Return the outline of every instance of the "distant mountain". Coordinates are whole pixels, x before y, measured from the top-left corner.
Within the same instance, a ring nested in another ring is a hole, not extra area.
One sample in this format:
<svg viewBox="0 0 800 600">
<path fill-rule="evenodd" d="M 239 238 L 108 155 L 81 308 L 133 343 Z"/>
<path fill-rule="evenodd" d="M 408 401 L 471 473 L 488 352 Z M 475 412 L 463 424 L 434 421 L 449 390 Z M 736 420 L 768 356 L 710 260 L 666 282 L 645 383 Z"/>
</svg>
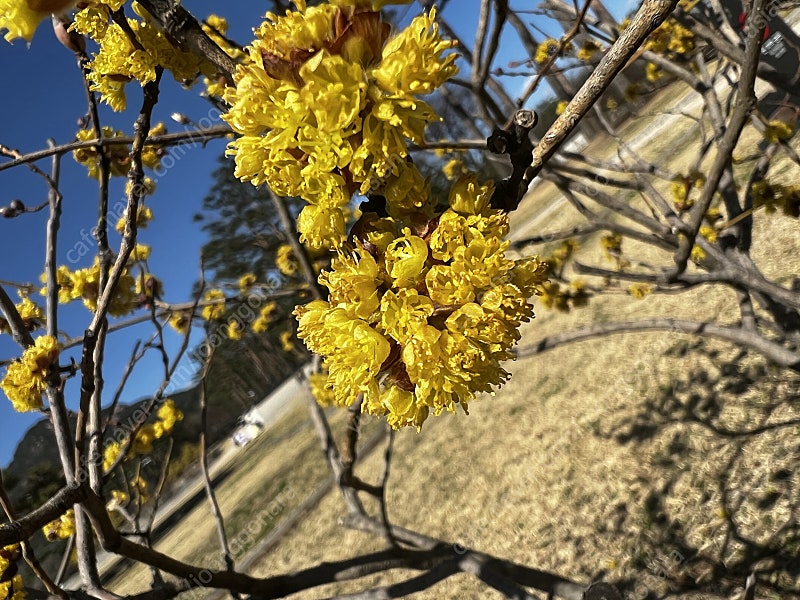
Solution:
<svg viewBox="0 0 800 600">
<path fill-rule="evenodd" d="M 19 443 L 9 465 L 3 472 L 4 481 L 17 511 L 23 513 L 35 507 L 64 485 L 64 480 L 51 422 L 48 418 L 43 418 L 30 428 Z M 176 449 L 185 443 L 197 444 L 199 437 L 200 420 L 199 401 L 199 386 L 194 387 L 169 395 L 184 414 L 184 420 L 176 425 L 173 434 Z M 240 401 L 224 397 L 218 397 L 209 401 L 208 435 L 209 443 L 213 444 L 225 437 L 235 428 L 237 419 L 244 411 Z M 145 398 L 132 404 L 118 406 L 114 420 L 118 429 L 127 430 L 135 423 L 133 414 L 142 409 L 150 402 L 150 398 Z M 70 430 L 75 431 L 76 414 L 69 414 Z M 108 411 L 103 411 L 103 421 L 108 417 Z M 113 434 L 115 428 L 111 426 L 108 433 Z M 262 399 L 258 397 L 253 401 Z"/>
</svg>

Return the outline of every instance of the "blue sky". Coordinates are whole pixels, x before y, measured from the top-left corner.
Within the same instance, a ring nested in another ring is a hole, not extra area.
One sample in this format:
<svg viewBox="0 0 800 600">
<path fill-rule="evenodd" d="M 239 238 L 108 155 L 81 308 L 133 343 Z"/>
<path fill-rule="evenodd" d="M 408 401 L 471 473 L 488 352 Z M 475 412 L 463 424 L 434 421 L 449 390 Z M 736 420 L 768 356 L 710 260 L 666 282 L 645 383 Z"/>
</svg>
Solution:
<svg viewBox="0 0 800 600">
<path fill-rule="evenodd" d="M 78 119 L 87 112 L 81 78 L 72 54 L 57 43 L 47 22 L 37 32 L 29 48 L 19 40 L 12 46 L 0 40 L 0 76 L 5 83 L 0 106 L 0 143 L 25 153 L 44 148 L 50 136 L 59 144 L 74 140 Z M 156 218 L 147 229 L 140 232 L 140 241 L 154 247 L 149 264 L 153 273 L 164 281 L 165 301 L 185 302 L 198 275 L 199 249 L 205 239 L 197 223 L 191 222 L 211 184 L 211 176 L 225 143 L 215 139 L 203 149 L 173 151 L 169 169 L 158 178 L 156 194 L 148 200 Z M 90 265 L 92 253 L 75 262 L 85 244 L 94 242 L 88 235 L 96 219 L 97 186 L 83 168 L 66 155 L 62 161 L 61 188 L 64 208 L 59 237 L 59 262 L 73 269 Z M 0 280 L 35 284 L 43 269 L 46 210 L 17 219 L 0 219 Z M 231 22 L 230 36 L 242 43 L 250 42 L 252 28 L 260 24 L 266 3 L 247 1 L 226 3 L 203 0 L 184 0 L 183 5 L 200 18 L 217 11 Z M 163 121 L 171 132 L 183 129 L 168 117 L 177 110 L 198 123 L 213 113 L 209 104 L 197 96 L 197 90 L 185 90 L 165 73 L 159 102 L 154 111 L 154 122 Z M 46 201 L 47 189 L 43 181 L 23 166 L 0 172 L 0 206 L 20 198 L 29 207 Z M 109 402 L 136 339 L 146 338 L 152 330 L 146 324 L 112 336 L 107 347 L 105 369 L 106 391 L 104 404 Z M 16 413 L 0 392 L 0 465 L 7 465 L 21 436 L 41 415 Z M 161 365 L 155 353 L 137 367 L 121 400 L 129 402 L 153 392 L 160 382 Z M 480 0 L 456 0 L 443 15 L 466 41 L 473 38 Z M 116 114 L 106 108 L 101 109 L 101 123 L 129 132 L 142 96 L 136 83 L 128 85 L 128 113 Z M 61 308 L 59 328 L 72 336 L 79 335 L 89 322 L 91 314 L 79 303 Z M 512 34 L 505 36 L 497 65 L 524 58 L 524 53 Z M 0 360 L 19 356 L 19 350 L 8 336 L 0 336 Z M 79 383 L 75 378 L 66 385 L 67 407 L 75 409 Z M 110 199 L 111 205 L 124 199 L 122 178 L 112 180 Z M 167 342 L 173 350 L 180 344 L 179 336 L 169 333 Z M 65 352 L 61 362 L 80 358 L 76 350 Z M 418 4 L 407 7 L 407 18 L 418 13 Z M 525 83 L 519 78 L 510 82 L 512 92 Z M 624 4 L 608 4 L 615 15 Z M 49 170 L 49 159 L 37 163 L 44 170 Z M 119 239 L 114 233 L 111 248 L 118 247 Z M 528 2 L 511 2 L 517 8 Z"/>
</svg>

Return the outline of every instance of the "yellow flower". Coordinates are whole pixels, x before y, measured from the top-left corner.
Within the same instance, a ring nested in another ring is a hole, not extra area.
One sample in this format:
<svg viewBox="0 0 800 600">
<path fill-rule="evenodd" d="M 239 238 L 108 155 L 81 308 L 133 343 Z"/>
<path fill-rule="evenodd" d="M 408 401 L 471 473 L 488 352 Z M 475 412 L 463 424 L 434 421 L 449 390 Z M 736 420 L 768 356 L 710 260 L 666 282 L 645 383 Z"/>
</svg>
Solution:
<svg viewBox="0 0 800 600">
<path fill-rule="evenodd" d="M 242 340 L 246 331 L 244 326 L 239 320 L 233 319 L 228 322 L 226 331 L 228 338 L 234 341 Z"/>
<path fill-rule="evenodd" d="M 130 146 L 122 144 L 107 146 L 105 151 L 109 161 L 109 171 L 112 176 L 126 176 L 130 167 Z M 101 168 L 101 157 L 96 148 L 92 146 L 73 150 L 73 158 L 88 169 L 88 176 L 100 180 Z M 106 126 L 102 128 L 102 137 L 107 140 L 126 136 L 123 131 Z M 95 135 L 93 129 L 82 129 L 77 132 L 76 141 L 86 141 L 95 139 Z"/>
<path fill-rule="evenodd" d="M 420 173 L 415 164 L 405 161 L 398 161 L 397 167 L 397 174 L 392 174 L 387 176 L 384 183 L 384 195 L 388 203 L 388 207 L 393 216 L 398 216 L 409 212 L 418 211 L 427 205 L 430 197 L 430 187 L 428 182 Z M 374 188 L 380 188 L 371 181 L 370 190 L 362 190 L 367 192 Z"/>
<path fill-rule="evenodd" d="M 15 307 L 21 318 L 25 327 L 29 331 L 33 331 L 41 326 L 45 318 L 44 313 L 40 307 L 26 296 L 22 296 L 21 302 L 15 305 Z M 11 330 L 8 324 L 4 318 L 0 317 L 0 333 L 5 333 L 10 334 Z"/>
<path fill-rule="evenodd" d="M 450 208 L 454 211 L 464 215 L 483 215 L 489 208 L 489 203 L 494 190 L 494 185 L 490 182 L 484 185 L 478 184 L 477 177 L 473 174 L 468 174 L 459 178 L 451 188 L 449 195 L 449 200 Z"/>
<path fill-rule="evenodd" d="M 368 321 L 373 321 L 380 302 L 378 287 L 382 282 L 379 277 L 378 266 L 373 256 L 364 250 L 356 249 L 352 255 L 340 254 L 331 261 L 331 271 L 323 271 L 319 277 L 319 283 L 327 287 L 330 291 L 330 306 L 343 309 L 353 316 Z"/>
<path fill-rule="evenodd" d="M 277 303 L 273 301 L 268 303 L 260 310 L 258 318 L 253 322 L 252 329 L 254 333 L 261 333 L 267 331 L 268 327 L 271 322 L 273 313 L 277 308 Z"/>
<path fill-rule="evenodd" d="M 136 223 L 137 229 L 145 229 L 153 217 L 152 210 L 146 206 L 139 206 L 136 216 Z M 115 227 L 116 231 L 121 234 L 124 233 L 127 217 L 127 213 L 119 219 Z"/>
<path fill-rule="evenodd" d="M 29 42 L 31 42 L 36 29 L 41 21 L 51 14 L 58 14 L 67 11 L 75 4 L 75 0 L 0 0 L 0 31 L 6 30 L 5 39 L 10 42 L 17 38 L 22 38 Z"/>
<path fill-rule="evenodd" d="M 215 14 L 211 14 L 205 19 L 205 23 L 211 28 L 223 35 L 227 32 L 228 28 L 228 23 L 226 19 Z"/>
<path fill-rule="evenodd" d="M 294 255 L 291 245 L 287 244 L 283 244 L 277 248 L 275 263 L 281 273 L 287 276 L 292 276 L 299 270 L 299 264 Z"/>
<path fill-rule="evenodd" d="M 110 441 L 104 446 L 103 459 L 103 463 L 102 467 L 105 474 L 114 465 L 122 451 L 122 444 L 116 441 Z"/>
<path fill-rule="evenodd" d="M 651 82 L 655 82 L 662 78 L 663 72 L 659 66 L 651 62 L 647 62 L 645 68 L 645 75 L 647 80 Z"/>
<path fill-rule="evenodd" d="M 443 55 L 446 51 L 454 47 L 456 43 L 440 38 L 435 20 L 436 12 L 433 8 L 429 13 L 418 16 L 401 32 L 387 43 L 383 49 L 381 62 L 371 73 L 382 89 L 396 95 L 426 94 L 431 93 L 448 79 L 456 74 L 458 70 L 455 64 L 456 54 Z"/>
<path fill-rule="evenodd" d="M 138 476 L 129 482 L 130 489 L 136 492 L 141 500 L 141 502 L 146 502 L 149 497 L 148 490 L 148 486 L 146 480 L 141 477 L 142 476 Z"/>
<path fill-rule="evenodd" d="M 190 312 L 186 311 L 178 311 L 170 315 L 169 324 L 179 333 L 184 334 L 188 331 L 190 324 Z"/>
<path fill-rule="evenodd" d="M 157 416 L 161 424 L 162 430 L 162 435 L 171 433 L 176 423 L 183 420 L 184 416 L 182 412 L 176 406 L 173 399 L 166 399 L 157 411 Z"/>
<path fill-rule="evenodd" d="M 58 288 L 58 303 L 67 303 L 81 296 L 75 289 L 72 278 L 72 274 L 66 266 L 62 265 L 57 268 L 56 275 L 56 284 Z M 47 279 L 46 272 L 39 276 L 42 283 L 46 283 Z M 47 287 L 45 286 L 40 291 L 40 295 L 47 296 Z"/>
<path fill-rule="evenodd" d="M 456 179 L 467 172 L 463 162 L 459 159 L 453 158 L 446 163 L 442 169 L 447 179 L 451 181 Z"/>
<path fill-rule="evenodd" d="M 120 490 L 111 490 L 111 499 L 107 502 L 106 507 L 107 511 L 112 511 L 120 507 L 126 506 L 130 500 L 128 494 Z"/>
<path fill-rule="evenodd" d="M 50 374 L 50 367 L 57 362 L 60 347 L 56 339 L 51 336 L 41 336 L 35 340 L 34 345 L 26 348 L 20 360 L 11 363 L 7 368 L 6 375 L 0 383 L 0 387 L 12 403 L 15 410 L 19 412 L 27 412 L 42 409 L 42 395 L 48 386 L 46 380 Z"/>
<path fill-rule="evenodd" d="M 356 191 L 381 193 L 388 199 L 389 214 L 418 210 L 429 197 L 428 186 L 414 166 L 406 165 L 407 139 L 422 144 L 426 125 L 439 119 L 431 107 L 415 96 L 430 93 L 456 72 L 454 54 L 444 55 L 454 44 L 440 38 L 433 10 L 414 19 L 407 28 L 388 40 L 389 28 L 372 9 L 385 3 L 366 0 L 306 7 L 303 2 L 283 16 L 268 14 L 235 77 L 236 86 L 225 91 L 225 99 L 232 107 L 224 118 L 241 137 L 230 143 L 227 152 L 236 158 L 235 176 L 258 185 L 266 182 L 278 195 L 302 197 L 308 204 L 297 219 L 302 242 L 313 250 L 335 249 L 345 241 L 344 209 Z"/>
<path fill-rule="evenodd" d="M 652 286 L 647 283 L 634 283 L 629 286 L 628 291 L 634 298 L 641 299 L 648 295 L 652 292 Z"/>
<path fill-rule="evenodd" d="M 243 294 L 245 293 L 256 283 L 257 279 L 256 275 L 252 273 L 247 273 L 240 278 L 238 282 L 239 291 Z"/>
<path fill-rule="evenodd" d="M 589 61 L 593 59 L 598 52 L 602 49 L 601 45 L 596 41 L 590 39 L 585 42 L 575 56 L 580 60 L 585 61 Z"/>
<path fill-rule="evenodd" d="M 82 298 L 85 306 L 92 311 L 96 310 L 99 293 L 100 273 L 100 259 L 96 257 L 91 267 L 77 270 L 70 275 L 74 294 Z M 139 306 L 136 288 L 136 280 L 126 270 L 122 273 L 109 306 L 109 315 L 116 317 L 123 316 L 133 311 Z"/>
<path fill-rule="evenodd" d="M 292 332 L 288 330 L 281 333 L 280 338 L 282 349 L 286 352 L 294 352 L 294 336 Z"/>
<path fill-rule="evenodd" d="M 555 110 L 555 114 L 559 116 L 564 113 L 569 103 L 569 102 L 565 100 L 562 100 L 557 103 Z"/>
<path fill-rule="evenodd" d="M 541 301 L 542 305 L 549 309 L 555 309 L 564 312 L 569 312 L 568 298 L 558 282 L 554 282 L 546 281 L 539 285 L 537 294 Z"/>
<path fill-rule="evenodd" d="M 601 239 L 601 246 L 606 257 L 610 260 L 619 257 L 623 249 L 621 249 L 623 238 L 621 234 L 612 233 L 604 236 Z"/>
<path fill-rule="evenodd" d="M 67 539 L 75 534 L 75 517 L 73 509 L 68 509 L 65 513 L 58 518 L 50 522 L 43 527 L 43 532 L 47 540 L 51 542 L 62 539 Z"/>
<path fill-rule="evenodd" d="M 699 230 L 699 234 L 710 242 L 713 243 L 717 241 L 718 234 L 716 230 L 712 227 L 706 225 L 702 225 Z"/>
<path fill-rule="evenodd" d="M 147 261 L 149 259 L 151 252 L 151 247 L 145 244 L 137 243 L 131 253 L 129 260 L 128 266 L 131 266 L 132 263 L 139 262 Z"/>
<path fill-rule="evenodd" d="M 151 453 L 153 448 L 152 444 L 159 436 L 160 432 L 154 423 L 146 423 L 138 430 L 131 446 L 131 451 L 136 454 L 145 455 Z"/>
<path fill-rule="evenodd" d="M 202 308 L 202 315 L 205 320 L 219 320 L 225 315 L 225 295 L 220 289 L 211 289 L 204 295 L 204 299 L 208 304 Z"/>
<path fill-rule="evenodd" d="M 551 38 L 544 41 L 538 46 L 534 56 L 534 61 L 539 64 L 545 63 L 552 55 L 558 51 L 559 47 L 559 42 L 556 40 Z"/>
<path fill-rule="evenodd" d="M 329 373 L 328 380 L 332 384 L 337 404 L 350 405 L 359 393 L 380 394 L 376 378 L 381 366 L 389 355 L 390 346 L 386 338 L 361 319 L 352 317 L 349 313 L 341 308 L 334 307 L 323 301 L 315 301 L 294 310 L 299 319 L 298 335 L 314 351 L 328 358 Z"/>
<path fill-rule="evenodd" d="M 433 301 L 428 297 L 420 294 L 413 288 L 399 289 L 396 293 L 390 290 L 385 293 L 381 300 L 381 329 L 389 336 L 403 345 L 413 336 L 415 331 L 428 324 L 428 318 L 432 316 L 435 310 Z"/>
<path fill-rule="evenodd" d="M 298 217 L 297 224 L 301 242 L 305 244 L 313 251 L 338 247 L 345 238 L 345 225 L 343 213 L 340 209 L 324 209 L 312 205 L 308 205 L 303 208 Z"/>
<path fill-rule="evenodd" d="M 19 544 L 13 544 L 0 548 L 0 577 L 3 581 L 0 585 L 0 595 L 7 600 L 25 600 L 27 596 L 22 577 L 19 573 L 13 574 L 12 570 L 22 557 L 22 552 Z"/>
<path fill-rule="evenodd" d="M 794 132 L 793 126 L 789 123 L 778 120 L 771 120 L 766 126 L 762 136 L 770 143 L 775 143 L 791 139 Z"/>
<path fill-rule="evenodd" d="M 475 176 L 467 174 L 452 185 L 449 196 L 451 207 L 434 219 L 421 212 L 390 211 L 390 217 L 379 218 L 374 212 L 365 212 L 353 228 L 356 248 L 347 254 L 342 250 L 319 280 L 330 290 L 329 302 L 319 300 L 294 310 L 299 322 L 298 335 L 312 351 L 323 356 L 328 372 L 324 384 L 316 385 L 332 393 L 335 405 L 350 405 L 359 393 L 363 394 L 363 411 L 386 418 L 391 427 L 421 426 L 430 413 L 437 415 L 460 407 L 465 410 L 478 393 L 490 391 L 506 382 L 508 375 L 499 363 L 512 357 L 509 349 L 519 340 L 519 325 L 534 315 L 529 299 L 546 282 L 548 267 L 535 256 L 515 262 L 504 255 L 510 243 L 502 238 L 508 233 L 508 216 L 488 206 L 493 186 L 479 184 Z M 582 298 L 586 293 L 576 287 L 569 297 Z"/>
<path fill-rule="evenodd" d="M 333 392 L 327 385 L 328 376 L 327 372 L 321 372 L 319 373 L 313 373 L 309 378 L 309 382 L 312 394 L 314 398 L 320 406 L 324 407 L 335 406 L 335 398 Z"/>
<path fill-rule="evenodd" d="M 428 244 L 421 238 L 411 234 L 407 227 L 403 232 L 403 236 L 398 238 L 388 245 L 385 254 L 386 270 L 393 280 L 393 285 L 398 288 L 414 287 L 424 274 L 429 252 Z"/>
<path fill-rule="evenodd" d="M 157 67 L 162 67 L 171 72 L 177 81 L 186 82 L 194 81 L 199 73 L 212 77 L 214 69 L 206 60 L 190 52 L 185 52 L 172 43 L 161 30 L 152 23 L 146 12 L 134 5 L 134 11 L 140 18 L 128 17 L 128 29 L 135 37 L 141 49 L 132 44 L 125 30 L 115 21 L 103 27 L 97 23 L 102 17 L 95 12 L 85 15 L 80 13 L 94 10 L 90 4 L 76 15 L 76 29 L 91 36 L 99 45 L 99 50 L 87 66 L 93 91 L 99 92 L 103 101 L 116 111 L 124 110 L 126 104 L 125 85 L 135 79 L 143 85 L 155 80 Z M 148 147 L 143 155 L 144 163 L 152 168 L 159 157 L 157 149 Z"/>
</svg>

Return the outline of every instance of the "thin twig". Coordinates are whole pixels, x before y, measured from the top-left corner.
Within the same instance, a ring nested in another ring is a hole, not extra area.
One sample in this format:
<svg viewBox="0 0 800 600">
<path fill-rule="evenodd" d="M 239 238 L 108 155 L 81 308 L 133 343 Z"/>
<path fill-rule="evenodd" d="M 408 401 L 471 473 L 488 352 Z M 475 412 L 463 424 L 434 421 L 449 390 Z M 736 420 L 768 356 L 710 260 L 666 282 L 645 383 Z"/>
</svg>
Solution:
<svg viewBox="0 0 800 600">
<path fill-rule="evenodd" d="M 18 157 L 13 160 L 0 165 L 0 171 L 40 160 L 56 154 L 62 154 L 84 148 L 123 146 L 133 144 L 135 137 L 122 137 L 98 138 L 90 140 L 72 142 L 56 146 L 22 155 L 15 151 Z M 169 147 L 173 145 L 192 144 L 199 143 L 203 145 L 213 139 L 225 137 L 232 132 L 226 124 L 205 128 L 201 128 L 149 137 L 145 140 L 144 145 L 149 146 Z"/>
<path fill-rule="evenodd" d="M 678 0 L 645 0 L 627 27 L 603 57 L 599 64 L 570 102 L 563 113 L 556 120 L 534 149 L 533 161 L 526 173 L 526 180 L 529 184 L 539 173 L 546 162 L 558 149 L 563 142 L 611 83 L 617 74 L 646 39 L 664 20 L 674 10 Z"/>
</svg>

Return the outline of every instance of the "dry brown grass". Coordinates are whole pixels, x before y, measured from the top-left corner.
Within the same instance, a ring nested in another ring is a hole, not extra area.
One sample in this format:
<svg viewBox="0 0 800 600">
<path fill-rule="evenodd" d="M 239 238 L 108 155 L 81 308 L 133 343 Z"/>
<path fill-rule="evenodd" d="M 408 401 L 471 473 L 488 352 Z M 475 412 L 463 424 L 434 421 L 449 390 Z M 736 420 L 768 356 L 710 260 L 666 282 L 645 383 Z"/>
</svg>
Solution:
<svg viewBox="0 0 800 600">
<path fill-rule="evenodd" d="M 421 434 L 404 430 L 397 435 L 389 492 L 389 514 L 393 523 L 586 583 L 601 577 L 621 585 L 633 597 L 725 598 L 743 584 L 748 568 L 762 570 L 759 598 L 800 598 L 797 557 L 800 552 L 800 531 L 794 522 L 800 502 L 800 479 L 797 475 L 800 379 L 730 345 L 670 332 L 616 336 L 569 345 L 510 365 L 514 377 L 495 397 L 483 397 L 470 407 L 470 413 L 430 418 Z M 314 432 L 304 427 L 289 441 L 254 447 L 236 473 L 218 491 L 234 532 L 247 524 L 241 508 L 267 506 L 279 489 L 309 490 L 325 475 Z M 592 299 L 588 307 L 568 313 L 537 311 L 536 319 L 524 328 L 521 346 L 580 325 L 656 315 L 735 323 L 739 315 L 732 290 L 695 290 L 678 295 L 659 295 L 635 302 L 623 289 Z M 289 533 L 277 549 L 260 559 L 252 575 L 272 575 L 382 548 L 380 539 L 339 527 L 343 505 L 335 491 Z M 755 220 L 753 256 L 768 276 L 784 280 L 800 271 L 800 227 L 795 219 L 759 213 Z M 207 509 L 204 505 L 193 510 L 157 547 L 181 558 L 203 560 L 215 554 Z M 558 192 L 543 183 L 513 220 L 548 232 L 572 224 L 576 219 L 565 207 L 546 214 Z M 462 574 L 412 597 L 418 600 L 502 597 Z M 394 572 L 377 577 L 333 585 L 292 596 L 297 599 L 323 598 L 405 578 L 411 573 Z M 595 235 L 585 240 L 576 257 L 584 263 L 604 264 Z M 625 252 L 644 261 L 668 261 L 670 256 L 626 241 Z M 375 482 L 382 468 L 379 451 L 359 465 L 358 475 Z M 671 154 L 670 167 L 677 170 L 693 158 L 689 149 Z M 748 131 L 742 143 L 756 144 L 756 134 Z M 782 177 L 796 177 L 798 172 L 782 167 Z"/>
</svg>

